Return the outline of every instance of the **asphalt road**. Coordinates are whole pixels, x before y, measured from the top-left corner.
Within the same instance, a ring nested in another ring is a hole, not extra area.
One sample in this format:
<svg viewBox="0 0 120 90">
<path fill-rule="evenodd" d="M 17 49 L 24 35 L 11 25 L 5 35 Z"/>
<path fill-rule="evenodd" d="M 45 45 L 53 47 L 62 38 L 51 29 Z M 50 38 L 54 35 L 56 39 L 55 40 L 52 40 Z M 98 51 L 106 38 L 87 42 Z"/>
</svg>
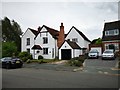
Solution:
<svg viewBox="0 0 120 90">
<path fill-rule="evenodd" d="M 118 82 L 119 76 L 114 74 L 111 74 L 99 73 L 99 70 L 107 70 L 115 66 L 117 60 L 113 61 L 101 61 L 100 59 L 96 60 L 89 60 L 91 59 L 85 61 L 86 68 L 82 71 L 73 72 L 74 67 L 71 67 L 71 68 L 58 65 L 40 64 L 42 65 L 36 64 L 30 64 L 26 65 L 22 68 L 14 69 L 8 69 L 10 70 L 4 69 L 2 71 L 2 88 L 118 88 Z M 55 69 L 56 68 L 58 69 Z"/>
<path fill-rule="evenodd" d="M 2 84 L 2 88 L 117 88 L 118 86 L 118 76 L 113 75 L 109 75 L 94 73 L 89 73 L 79 72 L 61 71 L 50 70 L 40 69 L 36 69 L 23 68 L 19 69 L 11 69 L 9 70 L 3 69 Z"/>
</svg>

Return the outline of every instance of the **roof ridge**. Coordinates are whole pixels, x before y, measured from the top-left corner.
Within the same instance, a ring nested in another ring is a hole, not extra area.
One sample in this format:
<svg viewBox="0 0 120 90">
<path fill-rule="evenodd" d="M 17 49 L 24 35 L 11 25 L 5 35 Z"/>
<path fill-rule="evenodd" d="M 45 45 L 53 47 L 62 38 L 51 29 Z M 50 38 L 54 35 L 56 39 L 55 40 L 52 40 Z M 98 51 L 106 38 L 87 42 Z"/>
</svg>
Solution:
<svg viewBox="0 0 120 90">
<path fill-rule="evenodd" d="M 75 27 L 73 25 L 73 29 L 74 27 L 76 31 L 86 40 L 90 42 L 91 42 L 82 32 Z"/>
<path fill-rule="evenodd" d="M 45 25 L 42 26 L 52 30 L 60 32 L 57 30 L 52 28 Z"/>
</svg>

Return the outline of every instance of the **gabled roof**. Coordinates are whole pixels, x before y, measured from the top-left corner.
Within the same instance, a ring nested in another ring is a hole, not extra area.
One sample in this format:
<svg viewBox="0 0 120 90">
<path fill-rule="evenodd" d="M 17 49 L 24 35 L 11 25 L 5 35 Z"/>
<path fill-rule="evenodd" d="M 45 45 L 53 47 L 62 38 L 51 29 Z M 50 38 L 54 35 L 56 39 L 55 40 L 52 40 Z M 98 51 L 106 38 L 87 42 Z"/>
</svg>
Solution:
<svg viewBox="0 0 120 90">
<path fill-rule="evenodd" d="M 53 38 L 57 39 L 59 34 L 59 31 L 56 30 L 45 25 L 43 25 L 41 29 L 44 27 L 46 28 L 48 32 L 52 35 Z"/>
<path fill-rule="evenodd" d="M 102 41 L 107 41 L 116 40 L 120 40 L 120 20 L 117 21 L 111 22 L 109 22 L 105 23 L 102 37 Z M 114 30 L 114 29 L 118 29 L 119 31 L 119 35 L 111 36 L 105 36 L 105 31 Z"/>
<path fill-rule="evenodd" d="M 67 35 L 70 33 L 73 28 L 79 33 L 79 36 L 80 34 L 83 38 L 85 40 L 89 42 L 91 42 L 83 33 L 76 28 L 77 27 L 72 26 L 72 28 L 70 30 Z M 66 35 L 66 37 L 67 37 L 67 36 Z"/>
<path fill-rule="evenodd" d="M 119 29 L 120 29 L 120 20 L 112 22 L 106 22 L 104 25 L 104 31 L 108 30 Z"/>
<path fill-rule="evenodd" d="M 70 41 L 66 40 L 65 40 L 59 48 L 59 50 L 66 41 L 69 45 L 70 45 L 72 49 L 81 49 L 81 47 L 75 42 Z"/>
<path fill-rule="evenodd" d="M 69 40 L 65 41 L 74 49 L 81 49 L 81 48 L 76 42 L 68 41 Z"/>
<path fill-rule="evenodd" d="M 39 45 L 35 45 L 31 48 L 33 49 L 37 49 L 42 50 L 41 46 Z"/>
<path fill-rule="evenodd" d="M 27 28 L 36 36 L 40 33 L 38 31 L 30 28 Z"/>
</svg>

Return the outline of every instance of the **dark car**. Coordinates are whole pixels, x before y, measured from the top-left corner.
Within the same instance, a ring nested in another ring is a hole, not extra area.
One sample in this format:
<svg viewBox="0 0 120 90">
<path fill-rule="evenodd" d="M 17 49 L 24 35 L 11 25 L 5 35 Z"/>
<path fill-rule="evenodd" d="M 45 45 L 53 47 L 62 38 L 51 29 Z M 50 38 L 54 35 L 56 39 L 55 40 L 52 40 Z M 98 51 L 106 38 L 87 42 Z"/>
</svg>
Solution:
<svg viewBox="0 0 120 90">
<path fill-rule="evenodd" d="M 23 65 L 22 59 L 21 61 L 19 58 L 5 57 L 1 59 L 2 64 L 2 68 L 8 68 L 6 69 L 13 68 L 21 68 Z"/>
</svg>

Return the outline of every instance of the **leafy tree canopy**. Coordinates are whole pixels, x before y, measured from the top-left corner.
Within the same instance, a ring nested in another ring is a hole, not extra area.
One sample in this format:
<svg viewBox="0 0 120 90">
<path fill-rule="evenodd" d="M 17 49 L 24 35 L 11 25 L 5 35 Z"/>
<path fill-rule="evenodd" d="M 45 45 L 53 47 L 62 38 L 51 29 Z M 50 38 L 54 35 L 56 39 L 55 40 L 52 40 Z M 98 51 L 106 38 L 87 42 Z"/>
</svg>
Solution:
<svg viewBox="0 0 120 90">
<path fill-rule="evenodd" d="M 95 39 L 90 43 L 93 44 L 101 44 L 102 43 L 102 39 L 100 38 L 96 39 Z"/>
<path fill-rule="evenodd" d="M 8 19 L 10 18 L 4 17 L 5 18 L 1 20 L 1 24 L 2 23 L 0 26 L 2 26 L 2 57 L 8 56 L 12 56 L 13 53 L 18 54 L 16 53 L 20 52 L 21 48 L 21 40 L 20 35 L 22 35 L 22 31 L 19 24 L 15 21 L 13 20 Z"/>
</svg>

